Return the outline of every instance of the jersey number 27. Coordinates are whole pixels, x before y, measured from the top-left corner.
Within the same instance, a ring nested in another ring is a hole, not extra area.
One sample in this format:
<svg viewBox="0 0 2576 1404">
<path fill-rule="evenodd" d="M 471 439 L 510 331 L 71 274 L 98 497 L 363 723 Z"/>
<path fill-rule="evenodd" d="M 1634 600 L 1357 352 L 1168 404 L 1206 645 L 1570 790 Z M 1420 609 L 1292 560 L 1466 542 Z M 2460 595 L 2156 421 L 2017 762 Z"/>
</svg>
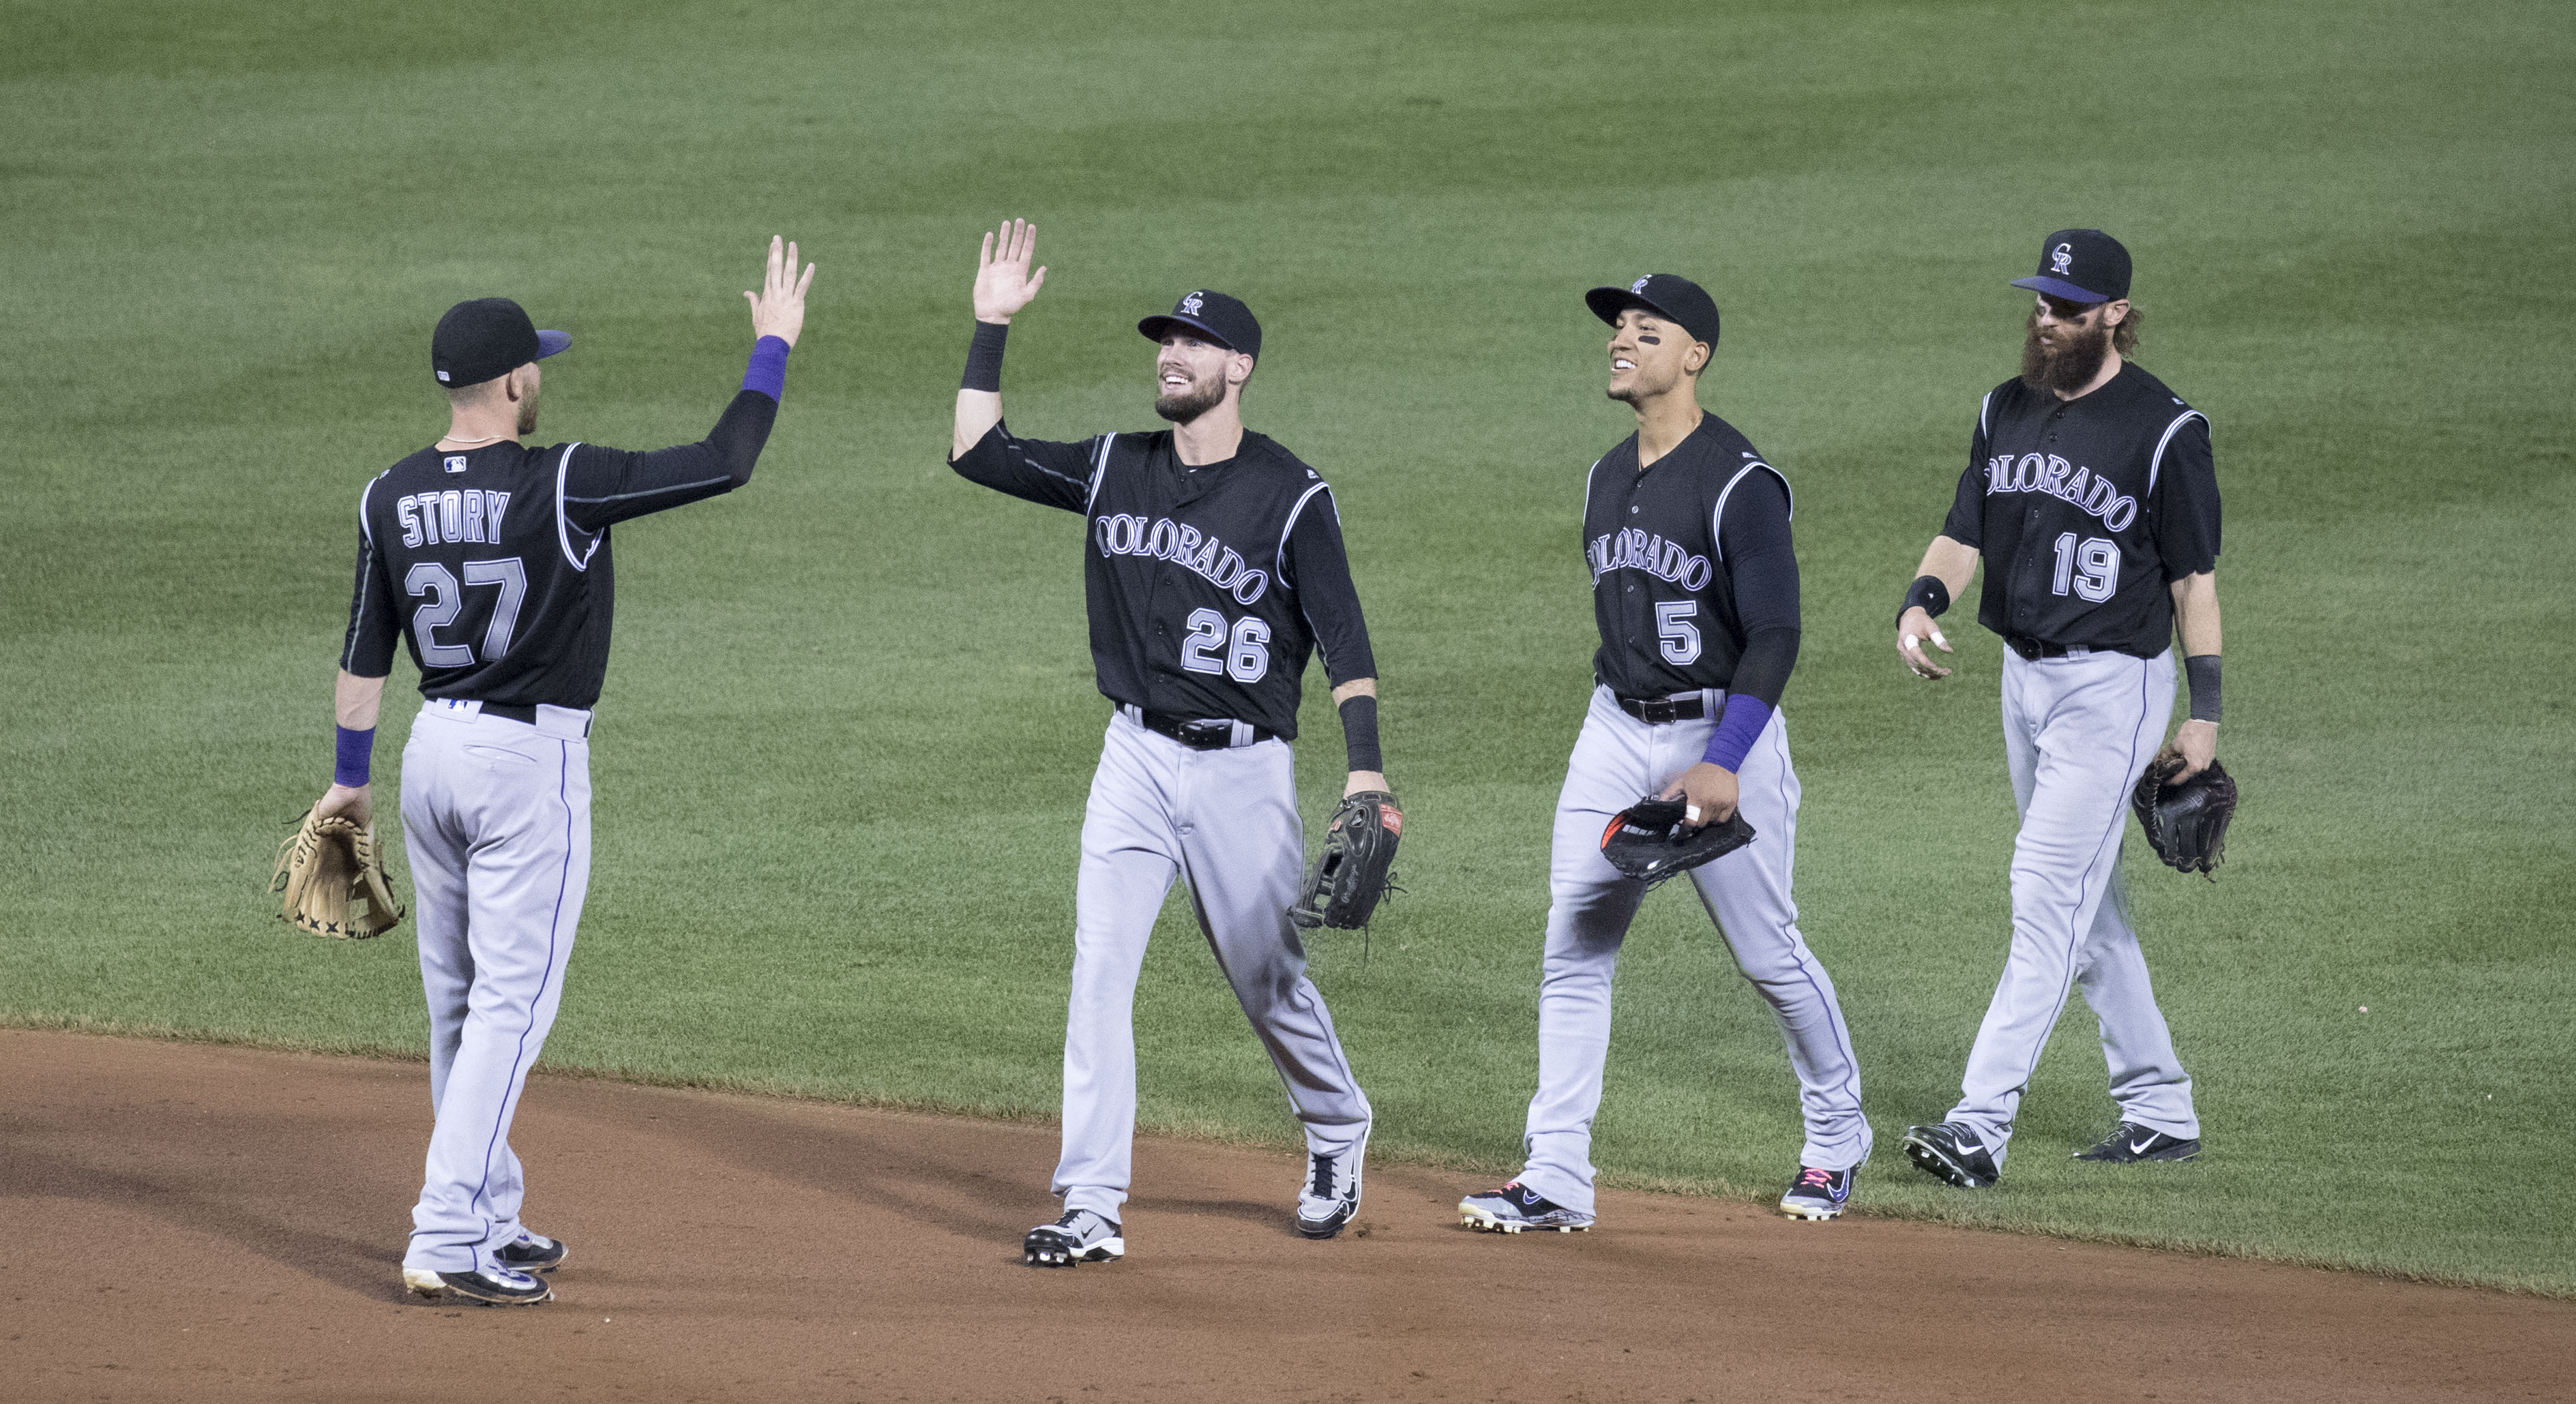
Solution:
<svg viewBox="0 0 2576 1404">
<path fill-rule="evenodd" d="M 405 578 L 406 593 L 422 602 L 413 609 L 412 626 L 423 666 L 449 668 L 473 666 L 477 651 L 469 645 L 440 643 L 435 629 L 453 623 L 462 608 L 463 598 L 457 578 L 441 563 L 425 561 L 413 564 Z M 485 662 L 497 660 L 508 652 L 528 583 L 521 558 L 462 562 L 464 586 L 498 586 L 500 591 L 482 638 L 481 655 Z"/>
</svg>

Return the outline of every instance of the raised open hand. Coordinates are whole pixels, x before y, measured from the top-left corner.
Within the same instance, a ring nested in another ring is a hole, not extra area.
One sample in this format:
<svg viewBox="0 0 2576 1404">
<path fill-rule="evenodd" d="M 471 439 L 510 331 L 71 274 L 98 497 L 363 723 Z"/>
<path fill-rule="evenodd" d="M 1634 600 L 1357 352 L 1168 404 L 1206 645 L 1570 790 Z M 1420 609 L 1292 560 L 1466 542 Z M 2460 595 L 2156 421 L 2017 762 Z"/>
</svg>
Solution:
<svg viewBox="0 0 2576 1404">
<path fill-rule="evenodd" d="M 756 337 L 778 336 L 792 348 L 801 333 L 805 312 L 805 297 L 814 277 L 815 265 L 804 265 L 800 277 L 797 245 L 774 235 L 768 253 L 763 291 L 743 293 L 751 305 Z"/>
<path fill-rule="evenodd" d="M 976 320 L 1005 325 L 1037 295 L 1048 271 L 1043 265 L 1032 270 L 1036 228 L 1022 219 L 1005 220 L 999 231 L 985 234 L 973 294 Z"/>
</svg>

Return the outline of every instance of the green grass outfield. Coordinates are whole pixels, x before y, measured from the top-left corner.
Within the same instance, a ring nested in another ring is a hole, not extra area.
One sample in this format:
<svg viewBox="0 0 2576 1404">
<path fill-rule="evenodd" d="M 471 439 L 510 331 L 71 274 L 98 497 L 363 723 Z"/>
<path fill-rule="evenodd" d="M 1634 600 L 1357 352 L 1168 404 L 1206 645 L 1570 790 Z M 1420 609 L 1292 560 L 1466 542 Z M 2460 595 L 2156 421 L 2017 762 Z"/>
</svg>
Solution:
<svg viewBox="0 0 2576 1404">
<path fill-rule="evenodd" d="M 328 699 L 363 482 L 443 423 L 423 355 L 431 320 L 455 298 L 508 291 L 578 344 L 548 368 L 546 436 L 647 446 L 699 437 L 731 391 L 762 241 L 793 234 L 823 268 L 781 422 L 751 491 L 620 531 L 620 630 L 596 743 L 596 877 L 550 1063 L 636 1076 L 1037 1117 L 1055 1108 L 1078 819 L 1105 712 L 1087 670 L 1074 520 L 970 487 L 942 466 L 978 232 L 1011 213 L 1040 221 L 1050 285 L 1015 334 L 1006 386 L 1017 428 L 1058 438 L 1153 424 L 1138 316 L 1199 285 L 1246 296 L 1268 331 L 1249 415 L 1335 481 L 1378 643 L 1391 770 L 1410 813 L 1403 897 L 1373 940 L 1323 942 L 1315 968 L 1380 1112 L 1380 1152 L 1457 1164 L 1462 1190 L 1513 1163 L 1530 1083 L 1548 815 L 1583 705 L 1591 627 L 1575 522 L 1585 466 L 1626 431 L 1580 289 L 1671 268 L 1716 290 L 1728 331 L 1704 394 L 1796 482 L 1808 627 L 1786 704 L 1802 778 L 1801 925 L 1841 985 L 1879 1138 L 1865 1210 L 2576 1293 L 2576 1008 L 2570 364 L 2576 21 L 2551 4 L 2091 6 L 2052 4 L 1007 6 L 5 4 L 0 52 L 0 382 L 0 1019 L 403 1054 L 425 1039 L 410 939 L 326 945 L 280 928 L 260 895 L 273 843 L 328 775 Z M 2210 414 L 2227 501 L 2228 758 L 2249 794 L 2220 883 L 2133 867 L 2140 925 L 2207 1123 L 2201 1164 L 2106 1173 L 2065 1160 L 2109 1120 L 2090 1019 L 2071 1005 L 1997 1193 L 1950 1193 L 1906 1166 L 1896 1136 L 1945 1109 L 2005 949 L 2009 836 L 1991 637 L 1961 620 L 1962 675 L 1927 688 L 1891 657 L 1892 604 L 1951 495 L 1979 393 L 2010 372 L 2038 236 L 2073 223 L 2108 226 L 2137 252 L 2146 364 Z M 1597 1155 L 1618 1182 L 1770 1196 L 1795 1166 L 1794 1092 L 1774 1025 L 1686 895 L 1660 893 L 1631 936 Z M 1175 902 L 1138 997 L 1145 1119 L 1155 1127 L 1289 1144 L 1279 1087 Z M 1317 816 L 1339 771 L 1339 731 L 1311 686 L 1304 783 Z M 395 702 L 377 756 L 389 781 L 411 709 Z"/>
</svg>

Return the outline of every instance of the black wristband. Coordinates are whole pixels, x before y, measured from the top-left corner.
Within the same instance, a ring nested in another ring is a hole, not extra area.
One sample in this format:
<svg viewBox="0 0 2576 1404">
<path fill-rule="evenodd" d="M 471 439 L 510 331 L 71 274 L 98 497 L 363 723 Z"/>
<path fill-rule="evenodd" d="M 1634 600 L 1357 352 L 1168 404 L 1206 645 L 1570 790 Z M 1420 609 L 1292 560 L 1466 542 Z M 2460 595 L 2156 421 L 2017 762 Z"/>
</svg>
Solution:
<svg viewBox="0 0 2576 1404">
<path fill-rule="evenodd" d="M 1367 695 L 1357 695 L 1343 701 L 1338 708 L 1344 731 L 1349 771 L 1383 772 L 1383 763 L 1378 732 L 1377 698 Z"/>
<path fill-rule="evenodd" d="M 2184 666 L 2190 693 L 2189 715 L 2191 719 L 2218 724 L 2221 712 L 2221 655 L 2200 655 L 2186 658 Z"/>
<path fill-rule="evenodd" d="M 1910 584 L 1900 605 L 1899 618 L 1910 609 L 1920 606 L 1931 616 L 1936 618 L 1947 611 L 1953 601 L 1944 582 L 1936 576 L 1925 575 L 1917 578 Z"/>
<path fill-rule="evenodd" d="M 1008 328 L 1008 324 L 996 324 L 977 320 L 961 385 L 963 390 L 999 393 L 1000 374 Z"/>
</svg>

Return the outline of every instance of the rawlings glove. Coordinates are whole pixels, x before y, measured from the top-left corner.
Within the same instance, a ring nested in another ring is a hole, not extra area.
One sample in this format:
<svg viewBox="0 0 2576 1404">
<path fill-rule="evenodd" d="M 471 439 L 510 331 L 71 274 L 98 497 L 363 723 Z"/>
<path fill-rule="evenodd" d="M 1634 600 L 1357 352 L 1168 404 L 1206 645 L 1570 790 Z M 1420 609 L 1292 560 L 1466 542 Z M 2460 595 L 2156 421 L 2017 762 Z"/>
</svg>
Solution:
<svg viewBox="0 0 2576 1404">
<path fill-rule="evenodd" d="M 1391 866 L 1399 844 L 1403 817 L 1393 795 L 1379 791 L 1364 791 L 1344 798 L 1330 821 L 1321 855 L 1306 878 L 1299 901 L 1288 910 L 1291 921 L 1301 928 L 1357 929 L 1366 927 L 1394 877 Z"/>
<path fill-rule="evenodd" d="M 2214 879 L 2214 869 L 2222 860 L 2226 831 L 2239 802 L 2235 779 L 2217 762 L 2185 780 L 2174 780 L 2186 763 L 2172 746 L 2165 747 L 2150 763 L 2133 788 L 2132 804 L 2149 844 L 2163 862 L 2185 873 L 2199 871 Z"/>
<path fill-rule="evenodd" d="M 283 894 L 280 919 L 317 936 L 365 940 L 395 926 L 406 913 L 390 892 L 371 825 L 363 828 L 343 815 L 321 816 L 318 802 L 280 846 L 270 892 Z"/>
<path fill-rule="evenodd" d="M 1755 832 L 1739 813 L 1717 822 L 1694 827 L 1686 823 L 1687 806 L 1684 799 L 1647 797 L 1614 817 L 1602 836 L 1601 847 L 1605 859 L 1626 876 L 1645 881 L 1650 887 L 1675 875 L 1714 860 L 1754 840 Z"/>
</svg>

